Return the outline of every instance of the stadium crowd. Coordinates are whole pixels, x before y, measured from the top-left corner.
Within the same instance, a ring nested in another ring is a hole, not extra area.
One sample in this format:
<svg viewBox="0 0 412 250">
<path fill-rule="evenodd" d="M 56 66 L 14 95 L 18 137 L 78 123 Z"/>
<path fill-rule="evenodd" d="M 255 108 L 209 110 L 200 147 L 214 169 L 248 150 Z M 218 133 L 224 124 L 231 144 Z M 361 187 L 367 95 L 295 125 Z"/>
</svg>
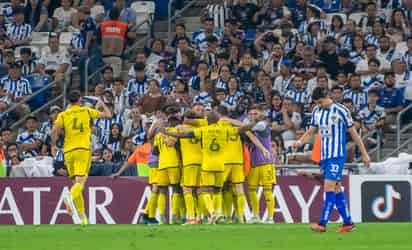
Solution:
<svg viewBox="0 0 412 250">
<path fill-rule="evenodd" d="M 375 130 L 381 137 L 371 136 L 368 144 L 372 146 L 382 142 L 385 132 L 394 130 L 396 114 L 412 102 L 412 0 L 349 1 L 345 0 L 268 0 L 255 2 L 246 0 L 209 4 L 200 17 L 203 27 L 189 36 L 184 22 L 176 22 L 175 34 L 170 42 L 155 37 L 146 49 L 137 52 L 126 79 L 120 72 L 124 48 L 136 41 L 136 11 L 129 7 L 132 1 L 86 0 L 64 0 L 60 1 L 30 0 L 25 4 L 19 0 L 12 0 L 10 4 L 3 5 L 0 16 L 0 108 L 2 127 L 1 134 L 8 174 L 28 158 L 37 157 L 50 157 L 50 135 L 52 123 L 65 107 L 53 105 L 46 114 L 28 117 L 18 131 L 12 130 L 9 125 L 59 94 L 66 85 L 85 91 L 85 74 L 93 72 L 106 65 L 87 85 L 94 91 L 86 93 L 85 104 L 93 106 L 96 98 L 104 101 L 113 113 L 112 119 L 95 119 L 92 139 L 93 161 L 90 175 L 110 175 L 117 172 L 121 166 L 137 148 L 147 142 L 147 134 L 151 124 L 170 114 L 181 116 L 194 106 L 200 106 L 208 111 L 221 104 L 228 109 L 233 119 L 247 120 L 247 110 L 253 104 L 259 104 L 264 108 L 267 120 L 271 125 L 273 154 L 277 164 L 293 164 L 310 163 L 312 144 L 306 145 L 294 153 L 290 147 L 309 125 L 312 107 L 311 94 L 315 86 L 327 89 L 334 101 L 344 104 L 352 113 L 357 128 L 364 134 Z M 47 96 L 36 96 L 35 100 L 18 106 L 11 112 L 5 112 L 13 103 L 24 100 L 35 90 L 55 80 L 60 81 Z M 39 52 L 30 47 L 35 32 L 48 32 L 48 46 Z M 104 30 L 105 22 L 117 22 L 122 28 L 122 39 L 114 40 Z M 67 175 L 61 150 L 54 161 L 53 175 Z M 60 44 L 60 32 L 71 32 L 70 45 L 66 47 Z M 74 74 L 80 74 L 79 87 L 72 80 Z M 354 148 L 348 156 L 348 161 L 354 161 L 356 153 Z M 136 169 L 131 167 L 125 175 L 136 175 Z M 87 59 L 91 60 L 86 71 L 85 64 Z M 412 118 L 410 113 L 405 120 Z M 356 16 L 352 13 L 364 13 Z"/>
</svg>

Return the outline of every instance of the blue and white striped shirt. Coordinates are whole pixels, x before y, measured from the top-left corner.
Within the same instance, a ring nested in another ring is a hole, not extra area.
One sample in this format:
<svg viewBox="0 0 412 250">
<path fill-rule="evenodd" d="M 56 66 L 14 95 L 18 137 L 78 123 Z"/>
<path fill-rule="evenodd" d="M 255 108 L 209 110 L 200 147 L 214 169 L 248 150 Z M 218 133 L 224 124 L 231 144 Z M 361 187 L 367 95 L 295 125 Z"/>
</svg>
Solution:
<svg viewBox="0 0 412 250">
<path fill-rule="evenodd" d="M 228 93 L 224 101 L 224 106 L 225 106 L 229 109 L 233 110 L 237 105 L 239 100 L 243 95 L 243 93 L 239 91 L 238 91 L 234 93 L 236 94 L 231 95 L 229 94 Z"/>
<path fill-rule="evenodd" d="M 7 23 L 11 23 L 15 21 L 14 12 L 11 3 L 5 3 L 7 4 L 3 5 L 1 11 L 5 18 L 5 22 Z"/>
<path fill-rule="evenodd" d="M 100 118 L 95 120 L 94 125 L 96 126 L 97 130 L 98 141 L 103 145 L 107 145 L 109 143 L 109 139 L 111 131 L 111 128 L 114 123 L 118 123 L 123 128 L 124 123 L 124 119 L 123 116 L 115 114 L 112 119 L 100 119 Z"/>
<path fill-rule="evenodd" d="M 213 103 L 213 99 L 211 95 L 207 92 L 201 92 L 193 98 L 193 102 L 191 103 L 201 103 L 205 105 L 209 105 Z"/>
<path fill-rule="evenodd" d="M 311 124 L 312 126 L 317 127 L 320 133 L 321 141 L 321 160 L 326 160 L 336 158 L 346 158 L 346 130 L 353 126 L 353 121 L 350 113 L 348 109 L 344 106 L 338 103 L 333 103 L 330 107 L 324 109 L 316 106 L 312 113 Z"/>
<path fill-rule="evenodd" d="M 367 45 L 370 44 L 372 44 L 376 46 L 377 47 L 379 47 L 379 38 L 376 36 L 372 34 L 369 34 L 365 36 L 364 40 Z"/>
<path fill-rule="evenodd" d="M 73 49 L 84 49 L 85 47 L 85 41 L 82 37 L 80 33 L 73 33 L 70 40 L 70 47 Z"/>
<path fill-rule="evenodd" d="M 142 81 L 139 81 L 139 80 L 135 78 L 131 78 L 128 83 L 128 87 L 127 88 L 129 95 L 129 96 L 136 97 L 141 97 L 148 93 L 148 82 L 146 78 Z"/>
<path fill-rule="evenodd" d="M 349 89 L 345 91 L 344 90 L 343 98 L 346 99 L 351 99 L 353 103 L 353 108 L 355 112 L 357 112 L 365 105 L 367 105 L 367 92 L 363 90 L 355 90 Z"/>
<path fill-rule="evenodd" d="M 6 26 L 6 33 L 8 38 L 13 41 L 19 41 L 27 39 L 31 38 L 32 28 L 30 24 L 23 24 L 19 25 L 15 23 L 11 23 Z"/>
<path fill-rule="evenodd" d="M 21 72 L 22 76 L 28 76 L 34 73 L 36 69 L 37 63 L 35 60 L 30 59 L 28 63 L 29 64 L 24 64 L 22 60 L 17 61 L 17 63 L 20 67 Z"/>
<path fill-rule="evenodd" d="M 208 47 L 207 42 L 207 36 L 203 29 L 199 31 L 193 33 L 192 38 L 192 42 L 194 45 L 197 51 L 201 53 L 204 53 Z M 216 33 L 214 33 L 210 35 L 212 35 L 216 37 L 219 41 L 219 35 Z"/>
<path fill-rule="evenodd" d="M 369 126 L 374 124 L 382 119 L 386 118 L 385 117 L 385 112 L 384 108 L 380 106 L 376 106 L 374 110 L 371 110 L 369 106 L 365 106 L 359 113 L 359 117 L 362 122 L 365 126 Z"/>
<path fill-rule="evenodd" d="M 20 144 L 32 144 L 38 142 L 36 141 L 41 141 L 42 137 L 41 133 L 37 130 L 33 132 L 25 131 L 24 131 L 17 136 L 16 142 Z M 38 156 L 40 148 L 36 149 L 31 149 L 23 152 L 23 155 L 25 158 L 34 157 Z"/>
<path fill-rule="evenodd" d="M 311 101 L 311 95 L 308 91 L 304 90 L 298 91 L 294 89 L 289 89 L 291 90 L 288 90 L 285 96 L 290 98 L 293 99 L 295 103 L 302 104 L 309 104 Z"/>
<path fill-rule="evenodd" d="M 11 79 L 10 76 L 4 76 L 0 81 L 0 86 L 4 89 L 2 90 L 8 93 L 12 93 L 15 97 L 21 97 L 29 95 L 33 92 L 32 91 L 30 83 L 26 78 L 20 77 L 19 79 L 15 80 Z"/>
</svg>

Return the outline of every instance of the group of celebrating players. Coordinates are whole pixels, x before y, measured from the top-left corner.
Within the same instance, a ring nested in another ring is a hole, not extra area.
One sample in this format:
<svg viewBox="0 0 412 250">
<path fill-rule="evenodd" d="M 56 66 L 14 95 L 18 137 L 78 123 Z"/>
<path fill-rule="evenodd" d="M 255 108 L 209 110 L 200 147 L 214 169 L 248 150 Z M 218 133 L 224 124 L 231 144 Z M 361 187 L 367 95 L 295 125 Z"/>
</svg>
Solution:
<svg viewBox="0 0 412 250">
<path fill-rule="evenodd" d="M 230 118 L 227 108 L 223 106 L 218 106 L 206 113 L 202 104 L 196 104 L 181 117 L 173 113 L 160 115 L 148 131 L 148 138 L 152 146 L 149 162 L 150 169 L 149 180 L 152 190 L 145 210 L 144 221 L 148 224 L 166 224 L 166 195 L 170 187 L 172 188 L 171 217 L 171 224 L 193 225 L 205 222 L 209 224 L 224 223 L 244 223 L 244 212 L 246 201 L 244 188 L 245 176 L 245 164 L 251 163 L 247 179 L 248 196 L 253 215 L 251 223 L 273 223 L 275 202 L 272 191 L 276 181 L 275 169 L 271 146 L 271 130 L 259 105 L 252 105 L 244 119 L 235 120 Z M 296 148 L 306 144 L 315 133 L 319 132 L 321 143 L 320 163 L 324 180 L 325 197 L 320 222 L 311 226 L 314 231 L 325 232 L 327 223 L 335 206 L 345 222 L 338 232 L 349 232 L 355 228 L 350 216 L 344 194 L 341 188 L 341 181 L 346 155 L 346 132 L 350 133 L 361 152 L 365 165 L 369 165 L 369 157 L 361 139 L 354 128 L 349 109 L 329 98 L 325 90 L 318 87 L 313 91 L 312 99 L 317 106 L 313 111 L 310 128 L 292 147 Z M 70 106 L 58 116 L 52 130 L 52 152 L 55 152 L 57 138 L 64 133 L 64 149 L 65 163 L 69 174 L 74 183 L 69 194 L 64 200 L 69 214 L 76 210 L 81 218 L 80 224 L 88 224 L 82 193 L 90 166 L 90 146 L 91 126 L 93 119 L 111 117 L 110 111 L 101 100 L 97 104 L 103 111 L 81 106 L 80 91 L 72 91 L 69 95 Z M 262 185 L 267 210 L 266 217 L 261 221 L 257 188 Z M 115 175 L 119 175 L 130 165 L 126 162 Z M 249 159 L 245 159 L 244 150 L 248 151 Z M 160 216 L 160 221 L 155 219 L 157 212 Z M 244 148 L 244 142 L 249 146 Z"/>
</svg>

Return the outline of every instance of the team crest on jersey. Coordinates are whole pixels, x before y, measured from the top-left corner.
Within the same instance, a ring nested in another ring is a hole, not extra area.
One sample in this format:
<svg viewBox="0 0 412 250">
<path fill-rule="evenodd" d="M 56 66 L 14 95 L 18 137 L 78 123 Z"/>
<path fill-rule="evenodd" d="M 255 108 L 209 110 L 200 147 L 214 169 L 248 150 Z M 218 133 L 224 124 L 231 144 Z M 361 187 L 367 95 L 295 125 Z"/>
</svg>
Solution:
<svg viewBox="0 0 412 250">
<path fill-rule="evenodd" d="M 336 114 L 332 114 L 331 117 L 332 122 L 336 122 L 337 121 L 337 117 Z"/>
</svg>

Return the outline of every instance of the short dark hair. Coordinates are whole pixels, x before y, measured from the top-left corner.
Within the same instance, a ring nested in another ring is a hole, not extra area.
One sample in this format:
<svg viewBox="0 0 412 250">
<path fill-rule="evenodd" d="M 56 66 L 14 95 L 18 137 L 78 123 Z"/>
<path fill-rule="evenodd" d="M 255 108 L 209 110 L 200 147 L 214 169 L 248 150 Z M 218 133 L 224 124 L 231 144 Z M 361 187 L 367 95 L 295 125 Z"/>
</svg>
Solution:
<svg viewBox="0 0 412 250">
<path fill-rule="evenodd" d="M 26 122 L 30 120 L 38 121 L 38 118 L 36 116 L 32 115 L 31 115 L 26 118 Z"/>
<path fill-rule="evenodd" d="M 389 71 L 384 73 L 384 78 L 387 78 L 389 76 L 395 76 L 395 73 L 393 71 Z"/>
<path fill-rule="evenodd" d="M 333 86 L 335 87 L 332 87 L 332 91 L 337 90 L 342 91 L 343 93 L 343 88 L 337 85 Z"/>
<path fill-rule="evenodd" d="M 117 77 L 114 79 L 114 83 L 117 82 L 121 82 L 123 85 L 123 81 L 124 82 L 122 77 Z"/>
<path fill-rule="evenodd" d="M 81 96 L 81 94 L 79 90 L 73 90 L 69 93 L 69 97 L 68 98 L 70 103 L 75 103 L 79 101 Z"/>
<path fill-rule="evenodd" d="M 139 62 L 134 64 L 134 68 L 135 72 L 140 71 L 144 71 L 146 66 L 145 65 L 144 63 Z"/>
<path fill-rule="evenodd" d="M 227 116 L 229 115 L 229 111 L 228 111 L 227 107 L 223 106 L 224 105 L 220 105 L 216 107 L 216 112 L 220 114 L 222 116 Z"/>
<path fill-rule="evenodd" d="M 113 74 L 113 69 L 110 65 L 106 65 L 102 70 L 101 74 L 102 73 L 103 75 L 105 71 L 106 72 L 108 70 L 112 72 Z"/>
<path fill-rule="evenodd" d="M 319 99 L 328 97 L 327 89 L 326 91 L 325 89 L 320 87 L 317 87 L 313 90 L 312 95 L 312 100 L 317 101 L 315 100 L 319 100 Z"/>
<path fill-rule="evenodd" d="M 379 91 L 375 88 L 373 88 L 368 91 L 368 95 L 374 95 L 379 96 Z"/>
<path fill-rule="evenodd" d="M 371 63 L 374 63 L 378 66 L 382 65 L 381 64 L 379 60 L 375 58 L 371 58 L 368 63 L 369 66 Z"/>
<path fill-rule="evenodd" d="M 109 15 L 110 20 L 118 20 L 120 16 L 120 12 L 118 8 L 116 7 L 115 7 L 111 9 Z"/>
</svg>

